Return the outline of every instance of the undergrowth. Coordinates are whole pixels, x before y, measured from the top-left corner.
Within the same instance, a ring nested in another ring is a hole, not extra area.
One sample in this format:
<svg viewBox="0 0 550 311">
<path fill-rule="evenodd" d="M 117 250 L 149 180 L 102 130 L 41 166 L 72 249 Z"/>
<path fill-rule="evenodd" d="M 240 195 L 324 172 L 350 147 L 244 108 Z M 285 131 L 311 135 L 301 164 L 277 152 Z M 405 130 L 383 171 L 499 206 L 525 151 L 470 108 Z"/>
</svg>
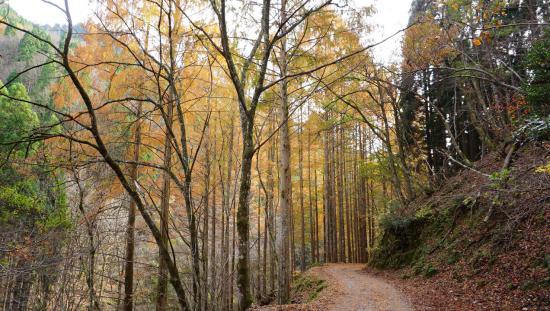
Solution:
<svg viewBox="0 0 550 311">
<path fill-rule="evenodd" d="M 291 290 L 292 294 L 291 301 L 293 303 L 308 303 L 317 298 L 320 293 L 327 287 L 327 283 L 323 280 L 317 278 L 311 275 L 305 274 L 300 274 L 294 278 Z"/>
<path fill-rule="evenodd" d="M 496 155 L 476 164 L 477 171 L 465 171 L 450 178 L 440 187 L 405 206 L 389 208 L 387 213 L 379 219 L 376 244 L 369 254 L 369 265 L 375 268 L 396 269 L 403 280 L 412 278 L 411 284 L 433 287 L 429 290 L 441 290 L 441 296 L 457 297 L 449 292 L 461 292 L 460 302 L 470 307 L 472 301 L 483 300 L 486 305 L 490 303 L 526 307 L 530 310 L 549 306 L 548 293 L 550 286 L 550 249 L 547 242 L 548 232 L 550 193 L 547 186 L 550 179 L 550 154 L 547 143 L 532 143 L 524 146 L 515 153 L 511 167 L 502 168 L 502 157 Z M 475 288 L 475 291 L 461 291 L 465 288 Z"/>
<path fill-rule="evenodd" d="M 477 199 L 472 197 L 456 196 L 449 201 L 447 207 L 437 208 L 431 204 L 427 204 L 418 209 L 413 213 L 405 214 L 387 213 L 380 221 L 380 228 L 381 234 L 377 241 L 376 247 L 372 250 L 369 262 L 371 266 L 378 268 L 392 268 L 413 267 L 414 274 L 429 277 L 437 274 L 438 270 L 432 263 L 426 262 L 425 257 L 440 248 L 449 248 L 457 239 L 454 229 L 458 218 L 472 213 L 474 207 L 477 203 Z M 452 251 L 442 260 L 452 265 L 460 259 L 460 253 Z"/>
</svg>

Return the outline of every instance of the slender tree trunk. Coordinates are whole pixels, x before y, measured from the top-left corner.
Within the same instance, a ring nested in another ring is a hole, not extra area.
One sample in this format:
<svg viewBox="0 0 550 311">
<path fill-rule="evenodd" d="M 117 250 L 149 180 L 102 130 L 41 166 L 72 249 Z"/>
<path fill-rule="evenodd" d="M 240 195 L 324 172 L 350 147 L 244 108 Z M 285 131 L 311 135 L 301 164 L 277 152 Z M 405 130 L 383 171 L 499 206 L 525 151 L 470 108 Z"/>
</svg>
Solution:
<svg viewBox="0 0 550 311">
<path fill-rule="evenodd" d="M 403 205 L 407 202 L 402 192 L 401 182 L 396 163 L 391 142 L 392 140 L 391 134 L 390 132 L 391 130 L 387 115 L 385 106 L 386 102 L 384 99 L 385 97 L 385 90 L 379 85 L 378 90 L 380 97 L 380 102 L 381 114 L 384 126 L 384 143 L 386 150 L 388 162 L 392 178 L 392 184 L 394 187 L 394 191 L 398 198 L 400 203 Z"/>
<path fill-rule="evenodd" d="M 252 302 L 250 290 L 249 263 L 249 199 L 251 184 L 251 174 L 252 162 L 255 151 L 253 136 L 254 126 L 254 118 L 248 114 L 245 116 L 241 115 L 241 123 L 243 139 L 243 144 L 239 196 L 237 215 L 237 220 L 236 224 L 239 238 L 238 245 L 239 256 L 237 266 L 237 285 L 239 292 L 239 310 L 244 310 L 249 307 Z"/>
<path fill-rule="evenodd" d="M 327 262 L 335 262 L 337 259 L 336 238 L 335 221 L 336 215 L 335 211 L 334 184 L 334 166 L 334 151 L 333 146 L 334 146 L 332 129 L 325 131 L 325 144 L 324 149 L 325 163 L 324 184 L 324 195 L 325 209 L 324 214 L 325 230 L 326 258 Z"/>
<path fill-rule="evenodd" d="M 483 125 L 479 118 L 477 114 L 478 109 L 477 108 L 474 101 L 466 99 L 467 109 L 469 119 L 471 122 L 471 124 L 477 132 L 485 147 L 490 150 L 495 150 L 496 147 L 494 142 L 489 133 Z M 486 108 L 485 100 L 479 86 L 479 82 L 473 79 L 471 83 L 475 94 L 479 103 Z"/>
<path fill-rule="evenodd" d="M 124 298 L 123 307 L 125 311 L 133 311 L 133 289 L 134 267 L 135 232 L 136 204 L 134 200 L 131 200 L 128 214 L 128 218 L 126 232 L 126 252 L 124 274 L 125 279 L 124 282 Z M 137 184 L 138 176 L 138 165 L 141 141 L 141 122 L 142 104 L 138 102 L 138 106 L 136 116 L 136 126 L 134 136 L 134 142 L 133 159 L 136 163 L 131 166 L 130 177 L 131 181 Z"/>
<path fill-rule="evenodd" d="M 308 193 L 309 215 L 310 248 L 311 252 L 311 262 L 313 263 L 317 262 L 317 257 L 315 246 L 315 223 L 313 209 L 312 183 L 313 180 L 311 174 L 311 136 L 309 130 L 308 132 L 308 164 Z"/>
<path fill-rule="evenodd" d="M 276 288 L 276 273 L 278 265 L 279 264 L 276 259 L 277 255 L 277 248 L 275 244 L 276 238 L 276 229 L 275 225 L 276 211 L 274 202 L 275 194 L 275 184 L 273 176 L 273 164 L 276 160 L 276 143 L 272 143 L 270 147 L 269 153 L 268 168 L 268 181 L 267 179 L 268 187 L 268 197 L 267 210 L 269 213 L 269 237 L 270 259 L 270 292 L 275 292 Z"/>
<path fill-rule="evenodd" d="M 300 205 L 301 227 L 301 266 L 300 266 L 302 273 L 306 268 L 306 255 L 305 232 L 305 219 L 304 196 L 304 191 L 303 168 L 303 145 L 302 143 L 303 129 L 301 117 L 302 112 L 300 108 L 300 126 L 298 139 L 299 141 L 299 146 L 298 150 L 299 156 L 299 171 L 300 193 Z"/>
<path fill-rule="evenodd" d="M 264 229 L 263 236 L 264 234 L 263 245 L 262 268 L 261 291 L 261 297 L 265 297 L 267 290 L 267 269 L 268 241 L 269 237 L 268 233 L 269 221 L 269 213 L 270 215 L 269 206 L 269 200 L 267 190 L 265 193 L 264 220 Z"/>
<path fill-rule="evenodd" d="M 230 261 L 229 252 L 229 227 L 230 217 L 231 195 L 231 186 L 233 167 L 234 121 L 232 116 L 231 121 L 229 137 L 227 168 L 227 179 L 222 186 L 224 189 L 223 207 L 224 213 L 224 222 L 225 226 L 223 229 L 224 242 L 222 259 L 224 263 L 224 276 L 225 280 L 230 279 L 230 275 L 232 272 L 229 268 Z M 222 308 L 228 311 L 230 307 L 229 300 L 230 287 L 234 285 L 231 283 L 225 282 L 223 283 L 222 300 Z"/>
<path fill-rule="evenodd" d="M 229 281 L 230 287 L 230 292 L 229 296 L 230 300 L 229 304 L 230 306 L 230 310 L 234 310 L 235 307 L 234 302 L 234 279 L 235 271 L 236 246 L 237 241 L 236 237 L 237 219 L 237 215 L 235 212 L 234 204 L 232 204 L 233 219 L 232 234 L 232 245 L 231 264 L 230 283 Z M 239 310 L 241 307 L 242 296 L 239 292 L 239 296 L 238 300 L 239 304 Z M 237 277 L 237 286 L 239 286 L 239 280 L 238 278 L 242 276 L 239 274 Z M 239 237 L 239 243 L 241 243 L 240 236 Z M 239 253 L 239 261 L 241 257 Z M 240 270 L 236 272 L 241 272 Z"/>
<path fill-rule="evenodd" d="M 74 178 L 78 189 L 79 200 L 78 204 L 78 208 L 82 215 L 86 228 L 86 232 L 88 240 L 88 251 L 86 273 L 86 281 L 88 288 L 88 310 L 94 310 L 99 309 L 99 303 L 96 298 L 95 287 L 95 275 L 96 253 L 96 248 L 94 236 L 94 221 L 90 215 L 88 215 L 84 206 L 85 194 L 84 190 L 81 184 L 80 178 L 74 166 L 73 169 Z M 31 272 L 28 272 L 29 276 L 32 276 Z"/>
<path fill-rule="evenodd" d="M 403 128 L 399 111 L 399 106 L 396 101 L 392 101 L 393 106 L 392 107 L 394 119 L 394 129 L 395 129 L 398 147 L 398 157 L 400 161 L 401 168 L 405 181 L 405 183 L 407 198 L 410 202 L 415 196 L 413 186 L 412 178 L 409 166 L 406 160 L 405 147 L 405 138 L 403 132 Z"/>
<path fill-rule="evenodd" d="M 337 176 L 338 200 L 338 243 L 339 247 L 338 260 L 340 262 L 345 262 L 346 240 L 344 222 L 344 190 L 343 177 L 344 173 L 343 168 L 343 130 L 342 126 L 339 126 L 337 132 L 337 143 L 335 155 L 337 159 L 335 167 L 335 172 Z"/>
<path fill-rule="evenodd" d="M 220 188 L 222 191 L 222 204 L 221 219 L 220 234 L 221 238 L 220 245 L 221 251 L 220 262 L 221 270 L 220 279 L 227 280 L 228 276 L 227 271 L 227 256 L 228 252 L 226 248 L 226 241 L 227 237 L 226 232 L 226 212 L 225 205 L 226 207 L 225 198 L 226 194 L 225 186 L 223 175 L 220 171 Z M 220 293 L 219 294 L 218 305 L 222 310 L 225 306 L 226 289 L 227 287 L 226 282 L 220 282 L 219 289 Z"/>
<path fill-rule="evenodd" d="M 258 195 L 257 210 L 257 240 L 256 244 L 257 248 L 257 267 L 256 290 L 256 294 L 257 300 L 260 300 L 262 292 L 262 280 L 261 275 L 262 277 L 261 260 L 261 201 L 260 186 L 258 183 L 257 197 Z M 257 173 L 260 174 L 260 172 Z"/>
<path fill-rule="evenodd" d="M 202 286 L 201 300 L 200 298 L 199 301 L 201 303 L 200 310 L 208 310 L 208 270 L 209 258 L 208 254 L 209 234 L 209 218 L 210 208 L 209 204 L 210 184 L 210 177 L 211 171 L 210 160 L 209 129 L 206 127 L 205 155 L 205 162 L 204 185 L 204 206 L 202 246 L 202 283 L 206 286 Z"/>
<path fill-rule="evenodd" d="M 319 237 L 320 239 L 319 232 L 319 219 L 318 198 L 318 189 L 317 174 L 317 170 L 314 170 L 314 182 L 315 198 L 314 202 L 315 214 L 315 246 L 317 261 L 318 263 L 320 260 L 320 248 Z"/>
<path fill-rule="evenodd" d="M 282 225 L 280 250 L 281 257 L 280 262 L 279 287 L 279 304 L 286 304 L 290 298 L 290 287 L 292 263 L 289 251 L 291 246 L 292 226 L 291 176 L 290 167 L 290 143 L 288 117 L 288 84 L 287 80 L 282 80 L 280 88 L 280 98 L 279 117 L 282 124 L 279 130 L 280 138 L 279 186 L 280 196 L 280 205 Z M 284 37 L 281 41 L 281 48 L 279 57 L 279 61 L 281 72 L 281 77 L 286 76 L 287 72 L 286 68 L 287 64 L 286 45 L 286 40 Z M 281 25 L 286 25 L 286 0 L 281 0 Z M 286 30 L 282 29 L 283 33 Z"/>
<path fill-rule="evenodd" d="M 352 262 L 352 247 L 351 230 L 350 199 L 350 192 L 347 172 L 346 171 L 346 162 L 345 149 L 343 155 L 343 162 L 342 169 L 343 175 L 344 197 L 345 217 L 346 215 L 345 223 L 347 254 L 346 258 L 346 262 Z"/>
<path fill-rule="evenodd" d="M 323 210 L 322 212 L 323 216 L 323 262 L 326 263 L 328 262 L 328 234 L 327 223 L 328 211 L 327 207 L 329 203 L 328 202 L 328 196 L 327 198 L 328 188 L 326 182 L 326 176 L 328 167 L 328 163 L 326 160 L 323 174 L 322 175 L 323 194 L 324 192 L 323 199 L 323 206 L 322 204 Z M 325 159 L 327 158 L 327 154 L 326 150 L 328 150 L 328 146 L 325 145 Z M 326 140 L 325 143 L 326 145 Z"/>
<path fill-rule="evenodd" d="M 210 255 L 210 260 L 209 258 L 210 266 L 210 272 L 211 274 L 210 281 L 207 286 L 210 290 L 211 296 L 211 309 L 213 310 L 218 307 L 216 299 L 216 290 L 218 287 L 218 278 L 217 269 L 216 252 L 217 248 L 216 239 L 216 231 L 217 215 L 216 198 L 217 188 L 216 184 L 213 184 L 212 195 L 212 201 L 211 232 Z"/>
<path fill-rule="evenodd" d="M 337 224 L 337 208 L 336 185 L 335 186 L 336 178 L 336 172 L 337 168 L 336 157 L 336 143 L 335 139 L 336 129 L 333 127 L 330 132 L 329 139 L 330 143 L 329 144 L 330 150 L 329 159 L 330 157 L 329 166 L 329 176 L 328 181 L 329 187 L 330 215 L 328 219 L 329 223 L 330 235 L 331 257 L 331 262 L 337 262 L 339 259 L 338 231 Z"/>
<path fill-rule="evenodd" d="M 169 214 L 170 192 L 170 185 L 171 183 L 169 174 L 166 170 L 163 174 L 163 186 L 160 211 L 160 221 L 161 243 L 168 250 L 169 228 Z M 163 311 L 167 309 L 167 293 L 168 277 L 166 265 L 166 259 L 167 253 L 159 252 L 159 275 L 156 308 L 159 311 Z M 167 104 L 166 123 L 165 127 L 164 156 L 164 165 L 168 171 L 171 169 L 171 156 L 172 150 L 169 129 L 172 125 L 173 115 L 173 104 L 170 100 Z"/>
</svg>

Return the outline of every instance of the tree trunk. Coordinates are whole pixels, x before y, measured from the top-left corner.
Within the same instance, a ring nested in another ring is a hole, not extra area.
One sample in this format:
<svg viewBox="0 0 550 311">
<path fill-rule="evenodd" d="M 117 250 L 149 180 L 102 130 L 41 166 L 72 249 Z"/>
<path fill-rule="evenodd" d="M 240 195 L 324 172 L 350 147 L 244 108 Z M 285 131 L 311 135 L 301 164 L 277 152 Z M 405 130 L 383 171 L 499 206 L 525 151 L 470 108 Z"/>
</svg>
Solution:
<svg viewBox="0 0 550 311">
<path fill-rule="evenodd" d="M 300 263 L 301 263 L 300 267 L 302 272 L 306 270 L 306 262 L 305 225 L 305 220 L 304 197 L 304 191 L 303 168 L 303 149 L 302 142 L 303 128 L 301 120 L 302 112 L 300 108 L 300 128 L 298 140 L 299 140 L 299 146 L 298 150 L 299 156 L 299 171 L 300 193 L 300 205 L 301 227 L 301 259 Z"/>
<path fill-rule="evenodd" d="M 262 276 L 261 263 L 261 203 L 260 186 L 258 183 L 258 188 L 257 195 L 258 197 L 257 212 L 257 266 L 256 291 L 257 300 L 261 299 L 262 291 L 262 282 L 261 274 Z M 260 174 L 260 172 L 257 173 Z"/>
<path fill-rule="evenodd" d="M 250 118 L 246 116 L 241 115 L 241 122 L 243 141 L 243 145 L 241 167 L 240 185 L 236 224 L 238 233 L 238 248 L 239 254 L 237 266 L 237 285 L 239 292 L 239 310 L 245 310 L 251 305 L 252 301 L 250 290 L 249 265 L 249 197 L 251 185 L 251 174 L 252 162 L 255 151 L 253 137 L 254 125 L 254 118 Z"/>
<path fill-rule="evenodd" d="M 308 132 L 308 164 L 308 193 L 309 215 L 310 242 L 311 258 L 311 262 L 313 263 L 317 262 L 317 256 L 315 246 L 316 241 L 315 240 L 315 223 L 313 209 L 312 183 L 313 179 L 311 173 L 311 136 L 309 130 Z"/>
<path fill-rule="evenodd" d="M 335 173 L 337 175 L 338 201 L 338 243 L 339 247 L 338 260 L 340 262 L 345 262 L 346 241 L 344 223 L 344 190 L 343 177 L 344 173 L 343 168 L 343 129 L 340 124 L 337 131 L 337 141 L 336 152 L 334 153 L 336 158 Z"/>
<path fill-rule="evenodd" d="M 201 299 L 198 301 L 201 303 L 200 308 L 202 310 L 208 310 L 208 266 L 209 260 L 208 255 L 209 233 L 209 218 L 210 208 L 209 204 L 210 182 L 210 175 L 211 171 L 210 162 L 209 129 L 206 129 L 205 154 L 205 162 L 204 185 L 204 206 L 202 247 L 202 279 L 202 285 Z"/>
<path fill-rule="evenodd" d="M 234 120 L 232 115 L 230 128 L 228 149 L 227 172 L 227 180 L 222 184 L 223 196 L 223 203 L 222 201 L 224 216 L 223 214 L 224 221 L 222 222 L 223 236 L 223 248 L 222 252 L 223 270 L 224 279 L 227 280 L 230 278 L 230 273 L 232 273 L 229 268 L 230 261 L 229 252 L 229 226 L 230 220 L 231 198 L 231 186 L 233 167 Z M 222 287 L 222 309 L 226 310 L 230 309 L 229 300 L 230 287 L 234 284 L 227 282 L 223 282 Z"/>
<path fill-rule="evenodd" d="M 126 248 L 124 280 L 124 296 L 123 309 L 126 311 L 133 311 L 133 289 L 134 267 L 135 232 L 136 202 L 131 200 L 128 214 L 128 218 L 126 232 Z M 132 165 L 130 175 L 129 177 L 132 182 L 137 183 L 138 175 L 138 165 L 141 141 L 141 120 L 142 104 L 138 102 L 138 107 L 136 117 L 136 126 L 134 136 L 134 144 L 133 159 L 136 163 Z"/>
<path fill-rule="evenodd" d="M 216 184 L 213 184 L 212 195 L 212 201 L 211 232 L 210 255 L 210 260 L 209 258 L 210 266 L 210 272 L 211 274 L 210 281 L 207 285 L 210 290 L 211 296 L 211 309 L 213 310 L 218 307 L 216 299 L 216 290 L 218 286 L 218 276 L 217 271 L 216 252 L 217 248 L 216 241 L 216 225 L 217 221 L 216 210 L 217 212 L 216 203 L 216 198 L 217 188 Z"/>
<path fill-rule="evenodd" d="M 161 239 L 160 243 L 168 250 L 169 230 L 169 215 L 170 193 L 170 186 L 171 182 L 169 173 L 166 170 L 163 174 L 163 185 L 160 212 L 160 225 Z M 165 253 L 159 251 L 159 275 L 156 308 L 159 311 L 163 311 L 167 309 L 167 293 L 168 277 L 166 265 L 166 260 L 165 256 L 170 256 Z M 166 131 L 164 145 L 164 165 L 168 171 L 171 169 L 171 156 L 172 150 L 171 145 L 170 132 L 168 129 L 172 127 L 173 113 L 173 104 L 171 101 L 167 103 L 167 107 L 165 131 Z"/>
<path fill-rule="evenodd" d="M 290 143 L 288 117 L 288 84 L 287 80 L 282 80 L 280 88 L 280 97 L 279 118 L 282 123 L 279 130 L 280 140 L 279 179 L 279 188 L 280 194 L 279 201 L 281 213 L 281 236 L 279 249 L 281 254 L 280 261 L 279 286 L 279 303 L 284 304 L 288 303 L 290 296 L 290 287 L 292 263 L 289 252 L 291 246 L 292 224 L 291 180 L 290 163 Z M 281 39 L 281 48 L 279 58 L 279 63 L 281 71 L 280 76 L 283 77 L 287 74 L 286 38 Z M 286 25 L 286 0 L 281 0 L 281 25 Z M 283 33 L 286 30 L 282 29 Z"/>
</svg>

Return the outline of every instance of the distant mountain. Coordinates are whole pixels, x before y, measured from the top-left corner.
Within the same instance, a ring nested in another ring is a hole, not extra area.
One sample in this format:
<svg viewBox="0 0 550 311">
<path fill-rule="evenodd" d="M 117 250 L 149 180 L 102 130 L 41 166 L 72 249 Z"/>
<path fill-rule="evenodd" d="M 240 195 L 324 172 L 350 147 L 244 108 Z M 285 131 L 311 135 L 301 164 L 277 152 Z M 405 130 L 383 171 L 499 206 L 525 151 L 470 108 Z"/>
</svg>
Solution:
<svg viewBox="0 0 550 311">
<path fill-rule="evenodd" d="M 55 56 L 52 53 L 51 47 L 27 34 L 10 27 L 0 24 L 0 80 L 7 84 L 16 75 L 24 69 L 44 63 L 48 55 Z M 36 35 L 47 39 L 59 45 L 67 29 L 67 25 L 38 25 L 22 17 L 13 9 L 7 3 L 0 6 L 0 19 L 12 24 L 17 27 L 30 31 Z M 53 72 L 53 68 L 42 67 L 38 69 L 29 71 L 16 80 L 24 84 L 30 93 L 41 93 L 45 87 L 50 84 L 50 80 L 54 79 Z M 75 26 L 75 32 L 84 33 L 85 29 L 81 23 Z"/>
</svg>

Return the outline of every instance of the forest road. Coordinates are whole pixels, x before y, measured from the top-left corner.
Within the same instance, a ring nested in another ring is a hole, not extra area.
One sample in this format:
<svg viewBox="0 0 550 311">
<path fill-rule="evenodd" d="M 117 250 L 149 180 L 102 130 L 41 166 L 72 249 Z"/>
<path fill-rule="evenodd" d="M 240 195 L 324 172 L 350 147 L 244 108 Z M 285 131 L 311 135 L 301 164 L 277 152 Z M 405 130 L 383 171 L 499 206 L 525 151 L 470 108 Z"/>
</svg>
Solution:
<svg viewBox="0 0 550 311">
<path fill-rule="evenodd" d="M 364 270 L 364 264 L 328 264 L 311 269 L 314 274 L 329 283 L 329 288 L 333 292 L 329 303 L 325 306 L 327 311 L 398 311 L 413 310 L 409 300 L 396 288 L 387 282 L 380 278 L 372 275 Z"/>
</svg>

